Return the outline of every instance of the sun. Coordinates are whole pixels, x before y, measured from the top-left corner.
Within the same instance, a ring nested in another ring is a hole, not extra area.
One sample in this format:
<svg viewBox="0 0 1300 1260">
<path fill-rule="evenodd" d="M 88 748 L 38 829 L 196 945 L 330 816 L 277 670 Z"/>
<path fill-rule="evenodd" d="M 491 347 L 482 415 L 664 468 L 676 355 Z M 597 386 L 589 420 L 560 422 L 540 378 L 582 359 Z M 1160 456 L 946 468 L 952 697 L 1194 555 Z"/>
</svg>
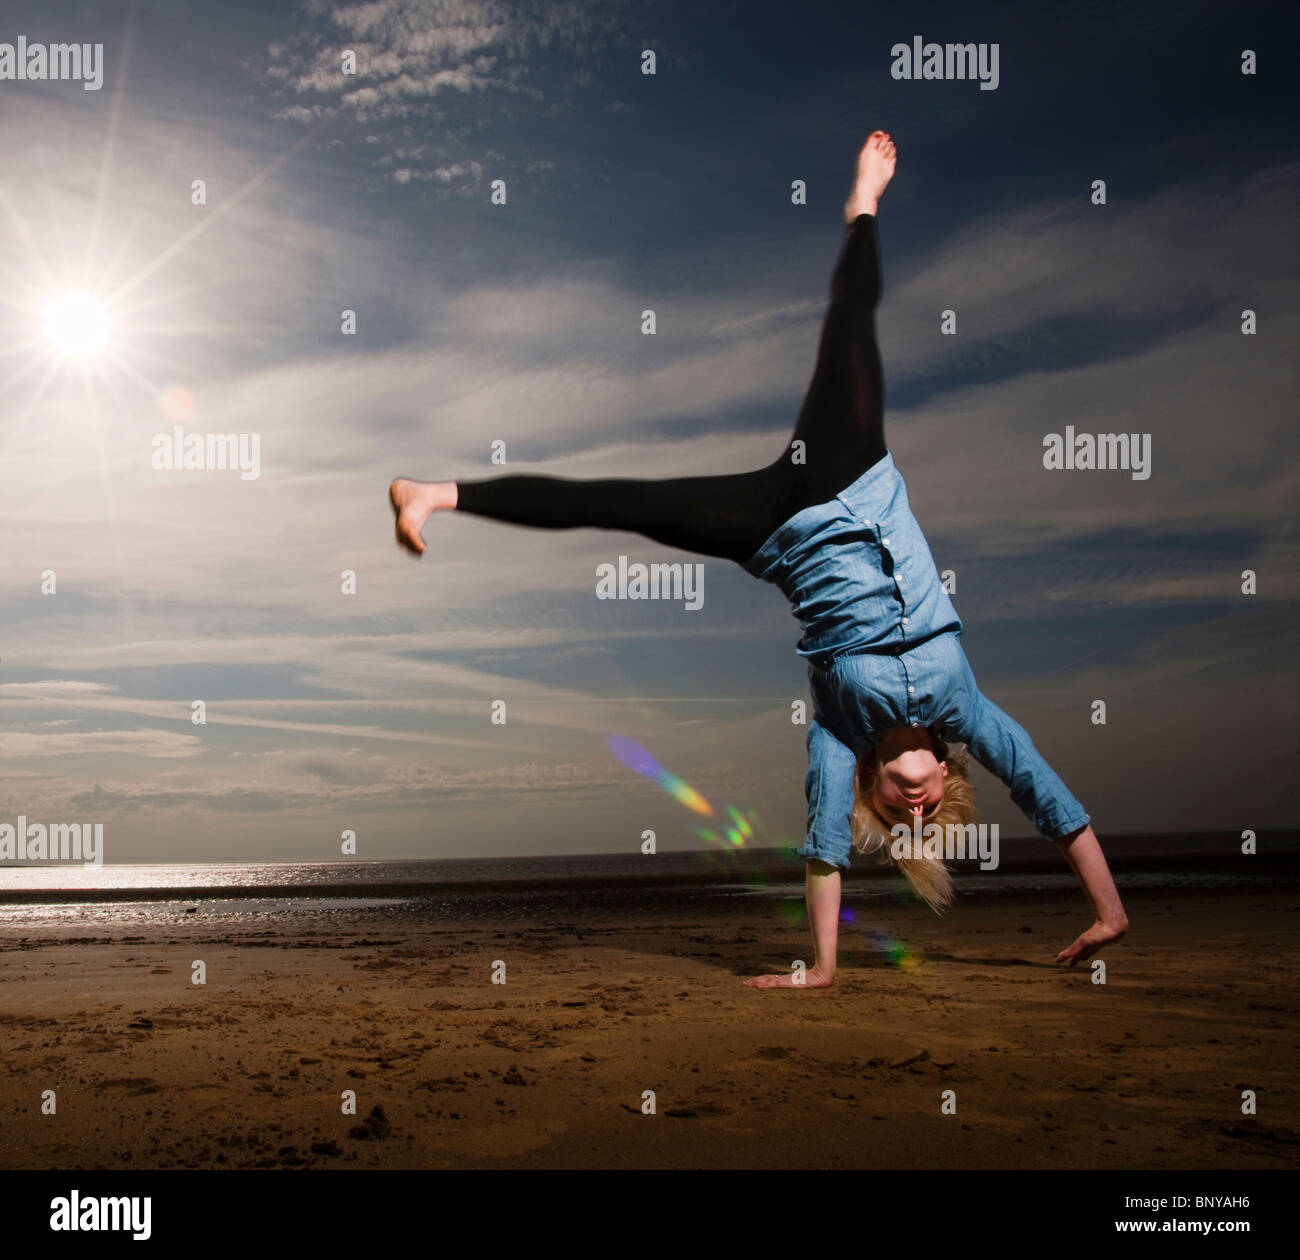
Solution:
<svg viewBox="0 0 1300 1260">
<path fill-rule="evenodd" d="M 60 356 L 66 359 L 89 360 L 101 354 L 109 345 L 111 322 L 108 307 L 101 299 L 86 293 L 65 293 L 47 302 L 43 314 L 43 328 L 48 345 Z"/>
<path fill-rule="evenodd" d="M 10 186 L 0 180 L 0 395 L 0 448 L 12 434 L 40 416 L 41 402 L 54 392 L 81 392 L 88 405 L 66 413 L 77 423 L 86 423 L 101 440 L 99 402 L 108 397 L 118 409 L 133 405 L 125 384 L 136 386 L 178 424 L 195 410 L 194 395 L 177 379 L 194 369 L 165 350 L 176 337 L 226 330 L 220 325 L 177 317 L 181 298 L 208 286 L 197 284 L 166 291 L 153 278 L 272 177 L 292 157 L 315 140 L 331 122 L 326 115 L 207 214 L 127 272 L 129 253 L 121 245 L 111 262 L 100 262 L 99 245 L 117 226 L 109 216 L 117 123 L 127 79 L 118 75 L 94 204 L 76 205 L 65 222 L 10 195 Z M 80 260 L 69 257 L 62 244 L 73 239 L 85 250 Z M 136 7 L 131 5 L 127 23 L 128 38 L 134 28 Z M 21 246 L 25 257 L 16 266 L 12 244 Z"/>
</svg>

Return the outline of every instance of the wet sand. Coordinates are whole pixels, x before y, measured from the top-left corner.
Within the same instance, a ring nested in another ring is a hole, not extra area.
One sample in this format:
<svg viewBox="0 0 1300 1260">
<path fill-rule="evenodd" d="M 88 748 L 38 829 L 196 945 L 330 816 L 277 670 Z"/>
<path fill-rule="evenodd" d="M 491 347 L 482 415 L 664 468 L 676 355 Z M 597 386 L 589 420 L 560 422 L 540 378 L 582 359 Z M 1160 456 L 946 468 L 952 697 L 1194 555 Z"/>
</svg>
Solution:
<svg viewBox="0 0 1300 1260">
<path fill-rule="evenodd" d="M 10 930 L 0 944 L 0 1038 L 7 1070 L 0 1085 L 0 1168 L 1189 1168 L 1284 1168 L 1300 1164 L 1297 1046 L 1300 917 L 1291 887 L 1223 892 L 1129 892 L 1130 936 L 1105 952 L 1107 983 L 1051 961 L 1087 923 L 1078 893 L 971 900 L 941 920 L 917 905 L 859 906 L 857 923 L 842 925 L 839 979 L 831 990 L 754 991 L 741 980 L 812 956 L 793 903 L 757 897 L 576 920 L 425 922 L 358 912 L 346 916 L 264 915 L 233 925 L 195 914 L 145 928 Z M 1243 1116 L 1241 1090 L 1256 1090 L 1258 1115 Z M 57 1114 L 42 1115 L 43 1090 L 55 1090 Z M 345 1090 L 356 1091 L 356 1115 L 341 1113 Z M 191 983 L 193 961 L 205 962 L 206 984 Z M 654 1091 L 654 1114 L 643 1114 L 644 1091 Z M 491 982 L 499 959 L 506 983 Z"/>
</svg>

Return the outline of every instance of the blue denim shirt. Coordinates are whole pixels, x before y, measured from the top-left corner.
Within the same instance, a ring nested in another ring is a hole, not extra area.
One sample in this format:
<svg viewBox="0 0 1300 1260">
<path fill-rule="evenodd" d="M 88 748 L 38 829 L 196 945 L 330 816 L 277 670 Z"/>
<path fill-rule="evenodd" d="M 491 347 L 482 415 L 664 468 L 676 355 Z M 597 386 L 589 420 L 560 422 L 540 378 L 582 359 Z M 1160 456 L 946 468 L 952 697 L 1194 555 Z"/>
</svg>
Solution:
<svg viewBox="0 0 1300 1260">
<path fill-rule="evenodd" d="M 979 690 L 960 642 L 962 623 L 941 582 L 925 538 L 911 511 L 906 486 L 889 453 L 832 500 L 801 510 L 780 526 L 743 567 L 784 591 L 804 632 L 796 650 L 806 658 L 815 714 L 809 737 L 810 857 L 833 851 L 835 865 L 847 865 L 845 810 L 851 811 L 856 759 L 873 747 L 880 733 L 892 726 L 926 725 L 946 740 L 964 743 L 973 757 L 1008 786 L 1013 800 L 1042 834 L 1052 839 L 1078 831 L 1091 820 L 1036 749 L 1025 730 Z M 819 850 L 817 829 L 826 834 Z"/>
</svg>

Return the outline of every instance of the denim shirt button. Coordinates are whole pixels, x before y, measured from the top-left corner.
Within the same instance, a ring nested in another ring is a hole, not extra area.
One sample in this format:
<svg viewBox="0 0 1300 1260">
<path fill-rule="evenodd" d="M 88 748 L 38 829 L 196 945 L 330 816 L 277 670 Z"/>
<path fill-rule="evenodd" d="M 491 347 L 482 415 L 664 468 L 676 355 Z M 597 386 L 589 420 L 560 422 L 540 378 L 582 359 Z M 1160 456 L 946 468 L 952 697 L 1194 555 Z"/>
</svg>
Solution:
<svg viewBox="0 0 1300 1260">
<path fill-rule="evenodd" d="M 916 688 L 912 685 L 908 685 L 908 693 L 913 694 Z"/>
</svg>

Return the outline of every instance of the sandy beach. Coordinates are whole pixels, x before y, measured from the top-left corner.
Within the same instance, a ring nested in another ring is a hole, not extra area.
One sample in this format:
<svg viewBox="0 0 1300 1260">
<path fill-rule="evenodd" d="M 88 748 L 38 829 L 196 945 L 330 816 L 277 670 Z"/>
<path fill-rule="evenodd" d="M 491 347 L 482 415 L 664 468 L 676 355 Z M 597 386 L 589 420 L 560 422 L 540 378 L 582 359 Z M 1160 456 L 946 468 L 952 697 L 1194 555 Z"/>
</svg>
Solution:
<svg viewBox="0 0 1300 1260">
<path fill-rule="evenodd" d="M 735 898 L 724 911 L 502 923 L 313 922 L 309 916 L 273 916 L 214 935 L 211 917 L 183 916 L 148 933 L 8 935 L 0 947 L 0 1033 L 8 1069 L 0 1089 L 0 1165 L 9 1168 L 983 1168 L 1281 1168 L 1300 1164 L 1296 1083 L 1297 909 L 1289 890 L 1129 894 L 1131 935 L 1106 953 L 1107 984 L 1051 961 L 1086 923 L 1078 896 L 1016 896 L 962 905 L 942 921 L 918 906 L 896 906 L 843 926 L 839 978 L 830 991 L 753 991 L 741 980 L 810 957 L 805 928 L 786 905 Z M 1241 1090 L 1256 1090 L 1258 1115 L 1242 1116 Z M 57 1114 L 42 1115 L 43 1090 L 55 1090 Z M 356 1091 L 356 1115 L 341 1113 L 343 1091 Z M 206 984 L 190 982 L 195 959 L 206 964 Z M 954 1091 L 956 1114 L 942 1114 L 944 1091 Z M 654 1091 L 654 1114 L 643 1114 L 643 1091 Z"/>
</svg>

